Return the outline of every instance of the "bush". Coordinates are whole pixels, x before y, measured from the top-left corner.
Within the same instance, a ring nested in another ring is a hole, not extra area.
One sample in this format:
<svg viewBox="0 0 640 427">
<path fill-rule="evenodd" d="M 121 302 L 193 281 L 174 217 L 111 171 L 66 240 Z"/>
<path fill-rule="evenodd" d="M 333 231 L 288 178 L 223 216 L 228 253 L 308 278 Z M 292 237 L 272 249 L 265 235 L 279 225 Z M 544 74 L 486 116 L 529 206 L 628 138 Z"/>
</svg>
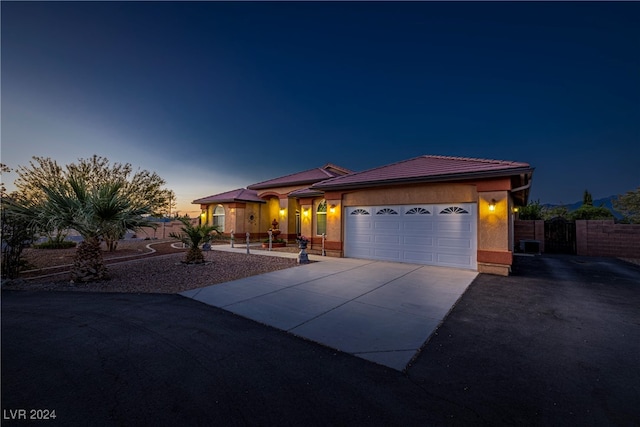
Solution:
<svg viewBox="0 0 640 427">
<path fill-rule="evenodd" d="M 605 207 L 597 207 L 589 205 L 582 205 L 581 207 L 574 211 L 569 214 L 569 218 L 573 220 L 595 220 L 614 219 L 614 216 L 610 210 Z"/>
<path fill-rule="evenodd" d="M 530 202 L 527 206 L 519 207 L 519 214 L 518 218 L 522 220 L 539 220 L 543 219 L 544 208 L 538 200 L 534 202 Z"/>
<path fill-rule="evenodd" d="M 37 249 L 64 249 L 73 248 L 76 246 L 76 242 L 70 241 L 48 241 L 38 244 L 33 244 L 32 246 Z"/>
</svg>

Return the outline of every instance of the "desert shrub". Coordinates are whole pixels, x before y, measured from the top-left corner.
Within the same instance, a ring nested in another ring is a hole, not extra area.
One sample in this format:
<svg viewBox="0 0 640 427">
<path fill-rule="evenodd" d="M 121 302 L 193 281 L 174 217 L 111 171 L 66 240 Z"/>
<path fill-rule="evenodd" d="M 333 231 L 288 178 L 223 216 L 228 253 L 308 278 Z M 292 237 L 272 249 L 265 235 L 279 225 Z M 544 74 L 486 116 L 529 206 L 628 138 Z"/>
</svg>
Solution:
<svg viewBox="0 0 640 427">
<path fill-rule="evenodd" d="M 519 219 L 524 220 L 538 220 L 543 219 L 544 208 L 539 201 L 534 201 L 536 202 L 531 202 L 527 205 L 519 208 Z"/>
<path fill-rule="evenodd" d="M 48 241 L 41 243 L 37 244 L 33 244 L 32 247 L 38 249 L 64 249 L 73 248 L 76 246 L 76 242 L 70 241 L 58 241 L 52 240 L 54 241 Z"/>
<path fill-rule="evenodd" d="M 584 204 L 579 208 L 569 214 L 569 218 L 573 220 L 595 220 L 614 219 L 614 216 L 610 210 L 605 207 L 597 207 L 590 205 Z"/>
</svg>

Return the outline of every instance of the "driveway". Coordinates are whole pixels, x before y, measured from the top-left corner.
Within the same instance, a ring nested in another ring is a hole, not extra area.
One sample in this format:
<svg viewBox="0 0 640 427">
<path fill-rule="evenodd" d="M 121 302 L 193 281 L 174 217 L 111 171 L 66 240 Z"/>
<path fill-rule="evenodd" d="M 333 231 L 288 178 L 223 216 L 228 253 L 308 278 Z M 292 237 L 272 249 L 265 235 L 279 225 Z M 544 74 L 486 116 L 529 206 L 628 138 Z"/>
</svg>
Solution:
<svg viewBox="0 0 640 427">
<path fill-rule="evenodd" d="M 555 256 L 517 257 L 512 277 L 478 275 L 404 373 L 312 342 L 179 295 L 2 291 L 2 393 L 3 425 L 25 425 L 24 420 L 10 419 L 17 409 L 55 409 L 57 418 L 46 425 L 431 425 L 640 426 L 640 309 L 640 267 L 612 259 Z"/>
<path fill-rule="evenodd" d="M 588 426 L 640 426 L 640 267 L 612 258 L 543 255 L 534 257 L 516 257 L 513 275 L 506 277 L 479 275 L 422 351 L 415 364 L 408 369 L 408 376 L 435 396 L 466 404 L 465 408 L 489 425 Z"/>
<path fill-rule="evenodd" d="M 180 295 L 227 310 L 245 317 L 371 361 L 399 370 L 403 370 L 451 309 L 476 276 L 477 272 L 458 269 L 365 260 L 324 258 L 318 262 L 292 269 L 287 269 L 185 292 Z"/>
</svg>

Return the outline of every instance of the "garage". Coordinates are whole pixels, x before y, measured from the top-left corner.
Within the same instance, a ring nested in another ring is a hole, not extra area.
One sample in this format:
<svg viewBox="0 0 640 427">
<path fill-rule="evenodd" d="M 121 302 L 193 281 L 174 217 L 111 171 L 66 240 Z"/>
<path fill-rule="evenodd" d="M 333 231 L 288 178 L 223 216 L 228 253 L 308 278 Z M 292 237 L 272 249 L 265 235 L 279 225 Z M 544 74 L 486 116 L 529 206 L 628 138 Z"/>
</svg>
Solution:
<svg viewBox="0 0 640 427">
<path fill-rule="evenodd" d="M 472 269 L 477 269 L 477 205 L 473 203 L 457 204 L 354 206 L 345 208 L 345 242 L 344 253 L 345 257 L 370 259 Z"/>
</svg>

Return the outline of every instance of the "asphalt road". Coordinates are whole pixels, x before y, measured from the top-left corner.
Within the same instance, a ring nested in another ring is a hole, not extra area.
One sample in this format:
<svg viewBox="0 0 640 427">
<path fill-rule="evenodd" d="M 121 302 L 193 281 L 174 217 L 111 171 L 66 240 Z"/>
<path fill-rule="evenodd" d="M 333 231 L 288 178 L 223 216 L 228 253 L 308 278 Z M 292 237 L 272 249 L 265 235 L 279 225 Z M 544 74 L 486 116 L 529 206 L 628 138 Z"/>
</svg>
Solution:
<svg viewBox="0 0 640 427">
<path fill-rule="evenodd" d="M 551 256 L 517 258 L 512 277 L 479 275 L 404 374 L 334 350 L 177 295 L 104 294 L 65 292 L 2 292 L 2 425 L 68 425 L 399 425 L 640 425 L 640 267 L 610 259 Z M 54 410 L 56 418 L 45 421 L 15 419 L 48 416 Z"/>
</svg>

